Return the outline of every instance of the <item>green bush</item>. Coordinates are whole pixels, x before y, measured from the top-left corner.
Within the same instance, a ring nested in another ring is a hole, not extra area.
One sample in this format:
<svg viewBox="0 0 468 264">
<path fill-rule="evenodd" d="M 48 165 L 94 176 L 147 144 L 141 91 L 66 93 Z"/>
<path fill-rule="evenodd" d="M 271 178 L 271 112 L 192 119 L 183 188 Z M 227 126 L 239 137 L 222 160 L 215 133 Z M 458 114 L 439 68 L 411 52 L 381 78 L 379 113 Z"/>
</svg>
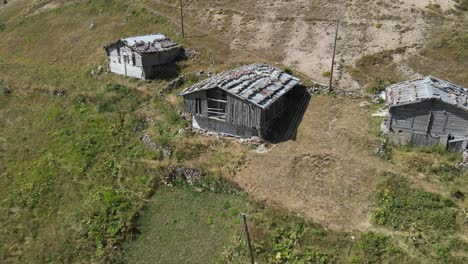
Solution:
<svg viewBox="0 0 468 264">
<path fill-rule="evenodd" d="M 288 74 L 292 75 L 293 73 L 292 69 L 288 67 L 285 67 L 284 69 L 283 67 L 283 71 Z"/>
<path fill-rule="evenodd" d="M 324 71 L 323 73 L 322 71 L 322 76 L 325 77 L 329 77 L 331 73 L 329 72 L 331 71 Z"/>
<path fill-rule="evenodd" d="M 384 79 L 380 77 L 375 77 L 377 78 L 372 79 L 370 83 L 367 86 L 367 91 L 370 93 L 374 94 L 378 94 L 383 91 L 385 91 L 386 88 L 395 82 L 394 80 L 386 79 Z"/>
<path fill-rule="evenodd" d="M 135 219 L 139 208 L 133 203 L 133 200 L 127 192 L 122 190 L 118 190 L 111 188 L 107 188 L 97 192 L 96 197 L 97 197 L 96 206 L 89 212 L 89 216 L 84 222 L 88 238 L 95 241 L 99 255 L 107 251 L 111 251 L 113 246 L 124 240 L 127 235 L 131 234 L 134 230 Z"/>
<path fill-rule="evenodd" d="M 384 254 L 388 254 L 392 255 L 397 254 L 401 251 L 390 243 L 392 242 L 389 237 L 379 235 L 372 233 L 367 233 L 362 236 L 357 242 L 357 248 L 364 252 L 364 256 L 368 259 L 370 263 L 375 263 L 379 262 Z"/>
</svg>

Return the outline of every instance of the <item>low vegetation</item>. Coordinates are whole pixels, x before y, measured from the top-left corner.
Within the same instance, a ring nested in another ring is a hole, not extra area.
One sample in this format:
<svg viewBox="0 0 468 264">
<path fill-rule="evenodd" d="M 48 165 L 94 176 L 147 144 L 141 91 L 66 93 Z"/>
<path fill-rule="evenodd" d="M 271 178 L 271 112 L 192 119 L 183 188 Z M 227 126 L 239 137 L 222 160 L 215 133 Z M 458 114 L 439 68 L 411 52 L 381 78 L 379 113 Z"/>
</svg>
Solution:
<svg viewBox="0 0 468 264">
<path fill-rule="evenodd" d="M 445 78 L 453 83 L 465 86 L 468 84 L 468 74 L 465 69 L 468 67 L 468 35 L 466 27 L 460 26 L 459 28 L 453 29 L 446 29 L 434 32 L 433 36 L 429 42 L 421 52 L 419 56 L 412 57 L 409 61 L 409 65 L 422 74 Z"/>
<path fill-rule="evenodd" d="M 396 65 L 393 61 L 393 56 L 404 51 L 404 49 L 399 49 L 395 50 L 389 50 L 378 53 L 365 55 L 355 62 L 355 66 L 348 69 L 353 78 L 361 85 L 366 87 L 367 91 L 373 94 L 383 91 L 388 85 L 402 81 L 404 77 L 398 72 Z"/>
<path fill-rule="evenodd" d="M 415 227 L 420 229 L 433 230 L 456 230 L 458 227 L 456 219 L 457 214 L 455 203 L 451 200 L 436 194 L 416 189 L 410 188 L 408 183 L 405 179 L 398 176 L 390 174 L 388 180 L 380 186 L 376 196 L 376 203 L 379 209 L 374 215 L 376 223 L 382 225 L 401 230 L 408 230 Z"/>
</svg>

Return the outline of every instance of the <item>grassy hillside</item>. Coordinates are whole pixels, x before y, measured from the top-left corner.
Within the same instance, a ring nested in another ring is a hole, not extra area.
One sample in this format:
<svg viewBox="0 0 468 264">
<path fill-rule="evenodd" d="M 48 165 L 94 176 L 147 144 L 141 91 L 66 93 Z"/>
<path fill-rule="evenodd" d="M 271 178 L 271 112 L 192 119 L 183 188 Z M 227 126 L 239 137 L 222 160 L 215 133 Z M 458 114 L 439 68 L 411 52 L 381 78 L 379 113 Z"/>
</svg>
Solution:
<svg viewBox="0 0 468 264">
<path fill-rule="evenodd" d="M 179 116 L 182 101 L 174 95 L 199 79 L 193 72 L 201 70 L 214 72 L 253 60 L 253 56 L 232 51 L 215 36 L 201 34 L 182 41 L 171 19 L 155 12 L 159 7 L 148 1 L 97 0 L 76 1 L 35 1 L 13 0 L 0 10 L 0 55 L 0 263 L 78 263 L 103 262 L 154 263 L 156 259 L 169 263 L 189 262 L 194 263 L 245 263 L 248 258 L 245 241 L 241 238 L 240 212 L 247 212 L 258 263 L 415 263 L 419 262 L 466 263 L 467 253 L 466 202 L 463 198 L 468 191 L 465 174 L 453 167 L 459 158 L 436 150 L 394 149 L 386 161 L 397 179 L 407 179 L 395 182 L 389 174 L 374 175 L 383 181 L 373 197 L 372 219 L 368 230 L 332 230 L 269 202 L 254 201 L 249 195 L 228 182 L 248 156 L 249 148 L 232 141 L 193 135 L 183 129 L 188 123 Z M 188 74 L 183 86 L 160 97 L 156 94 L 168 84 L 168 79 L 146 82 L 118 76 L 99 70 L 99 66 L 106 68 L 104 45 L 123 36 L 161 32 L 199 53 L 196 57 L 178 63 L 182 74 Z M 170 186 L 162 186 L 167 177 L 184 177 L 185 171 L 205 176 L 192 187 L 179 180 Z M 369 145 L 365 135 L 354 139 L 358 144 Z M 154 144 L 142 143 L 142 135 L 148 135 Z M 372 69 L 364 60 L 362 65 L 367 71 Z M 374 75 L 386 74 L 383 69 Z M 457 66 L 467 62 L 459 60 Z"/>
<path fill-rule="evenodd" d="M 89 74 L 93 69 L 98 73 L 98 65 L 105 67 L 105 53 L 102 47 L 109 42 L 127 35 L 161 32 L 181 41 L 164 19 L 136 5 L 118 1 L 82 1 L 48 9 L 41 8 L 45 3 L 11 2 L 12 8 L 24 11 L 2 13 L 2 22 L 6 25 L 1 33 L 0 58 L 0 117 L 1 181 L 0 199 L 1 203 L 0 262 L 86 262 L 90 259 L 106 259 L 115 255 L 116 246 L 135 230 L 136 219 L 148 196 L 152 194 L 171 165 L 199 153 L 199 149 L 208 150 L 205 159 L 200 161 L 206 167 L 221 172 L 223 168 L 207 164 L 220 162 L 209 157 L 220 150 L 211 151 L 207 148 L 220 143 L 186 136 L 176 139 L 176 132 L 185 126 L 185 122 L 179 119 L 173 105 L 155 96 L 158 90 L 166 86 L 167 81 L 147 83 L 103 73 L 94 78 Z M 161 153 L 145 147 L 139 139 L 144 129 L 153 137 L 157 145 L 167 147 L 175 153 L 174 158 L 164 158 Z M 221 162 L 231 162 L 230 154 L 222 155 Z M 192 64 L 202 68 L 204 54 L 202 49 L 201 60 Z M 191 65 L 182 63 L 183 70 L 192 70 Z M 155 125 L 145 124 L 144 119 L 150 119 Z"/>
</svg>

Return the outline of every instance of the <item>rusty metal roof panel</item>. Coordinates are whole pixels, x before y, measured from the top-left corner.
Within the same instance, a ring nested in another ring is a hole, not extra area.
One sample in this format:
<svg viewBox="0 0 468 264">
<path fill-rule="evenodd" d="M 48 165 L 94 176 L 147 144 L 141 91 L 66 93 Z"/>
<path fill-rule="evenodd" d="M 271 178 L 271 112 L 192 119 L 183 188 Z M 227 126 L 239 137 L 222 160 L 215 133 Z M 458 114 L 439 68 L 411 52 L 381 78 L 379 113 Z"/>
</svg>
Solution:
<svg viewBox="0 0 468 264">
<path fill-rule="evenodd" d="M 230 70 L 209 78 L 186 89 L 178 95 L 182 95 L 181 96 L 200 91 L 212 89 L 217 87 L 242 99 L 246 100 L 259 107 L 265 109 L 270 105 L 295 86 L 299 84 L 299 79 L 276 68 L 263 64 L 252 64 L 246 65 L 236 69 Z"/>
<path fill-rule="evenodd" d="M 459 107 L 465 110 L 468 110 L 467 97 L 468 99 L 468 89 L 428 75 L 427 77 L 404 82 L 389 86 L 386 90 L 386 105 L 390 107 L 406 104 L 415 103 L 425 100 L 432 99 L 437 99 L 449 104 Z"/>
<path fill-rule="evenodd" d="M 151 53 L 171 50 L 180 48 L 180 45 L 176 43 L 162 34 L 153 34 L 151 35 L 147 35 L 130 37 L 121 39 L 118 41 L 110 44 L 106 46 L 106 48 L 120 42 L 129 47 L 136 52 L 143 54 L 146 53 Z"/>
</svg>

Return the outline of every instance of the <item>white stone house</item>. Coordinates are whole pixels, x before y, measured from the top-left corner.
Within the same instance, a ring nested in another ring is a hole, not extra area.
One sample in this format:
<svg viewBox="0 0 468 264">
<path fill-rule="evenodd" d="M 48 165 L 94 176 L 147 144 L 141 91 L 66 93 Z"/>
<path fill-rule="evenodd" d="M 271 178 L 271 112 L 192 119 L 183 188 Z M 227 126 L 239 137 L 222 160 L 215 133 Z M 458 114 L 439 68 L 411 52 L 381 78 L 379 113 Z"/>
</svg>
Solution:
<svg viewBox="0 0 468 264">
<path fill-rule="evenodd" d="M 104 47 L 107 53 L 109 70 L 114 73 L 126 76 L 138 78 L 145 80 L 157 78 L 163 72 L 166 66 L 173 63 L 180 54 L 182 49 L 180 45 L 179 45 L 162 34 L 156 34 L 152 35 L 147 35 L 124 38 L 109 44 Z"/>
</svg>

